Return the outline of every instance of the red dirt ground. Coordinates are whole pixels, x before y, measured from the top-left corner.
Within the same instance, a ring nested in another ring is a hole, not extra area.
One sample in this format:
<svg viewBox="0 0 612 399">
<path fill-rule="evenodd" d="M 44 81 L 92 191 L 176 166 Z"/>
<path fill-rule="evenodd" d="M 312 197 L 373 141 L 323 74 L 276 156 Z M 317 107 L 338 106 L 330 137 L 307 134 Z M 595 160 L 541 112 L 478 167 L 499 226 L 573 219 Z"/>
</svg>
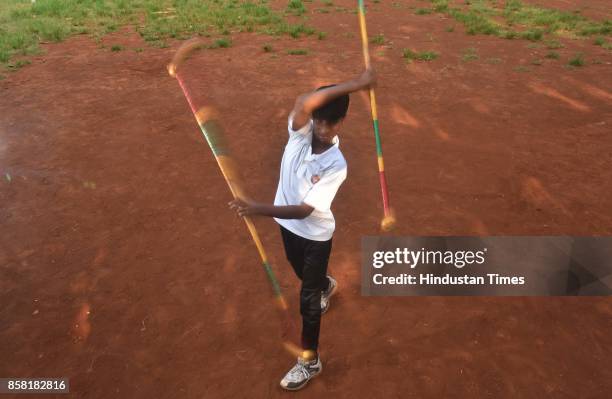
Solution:
<svg viewBox="0 0 612 399">
<path fill-rule="evenodd" d="M 0 221 L 0 376 L 68 376 L 74 398 L 190 398 L 285 397 L 277 383 L 294 360 L 280 347 L 280 325 L 272 305 L 271 292 L 244 224 L 225 206 L 231 197 L 175 80 L 168 77 L 164 67 L 180 42 L 167 49 L 132 50 L 146 45 L 130 29 L 106 38 L 104 50 L 85 36 L 46 47 L 47 54 L 0 82 Z M 398 215 L 397 235 L 517 234 L 522 235 L 612 235 L 612 53 L 585 41 L 564 40 L 560 61 L 545 59 L 546 47 L 530 48 L 529 42 L 465 35 L 459 24 L 453 33 L 444 31 L 453 22 L 439 15 L 419 16 L 381 4 L 368 15 L 370 34 L 383 33 L 391 45 L 372 49 L 379 76 L 378 95 L 382 136 L 392 203 Z M 330 394 L 336 397 L 469 398 L 607 398 L 612 388 L 612 300 L 608 298 L 366 298 L 360 296 L 360 237 L 376 233 L 381 212 L 374 145 L 365 95 L 354 95 L 341 144 L 349 165 L 349 177 L 335 201 L 337 228 L 330 267 L 342 290 L 324 319 L 321 342 L 325 371 L 295 398 Z M 295 96 L 318 85 L 356 76 L 362 65 L 356 15 L 349 13 L 313 14 L 309 24 L 329 33 L 325 40 L 280 38 L 251 34 L 235 35 L 232 49 L 203 51 L 185 65 L 184 75 L 198 103 L 217 106 L 253 197 L 272 201 L 286 132 L 286 118 Z M 294 315 L 298 318 L 297 282 L 284 259 L 276 224 L 268 219 L 256 222 Z M 401 57 L 403 47 L 440 52 L 440 58 L 432 62 L 406 64 Z M 572 69 L 564 66 L 577 51 L 584 51 L 588 66 Z M 287 48 L 309 47 L 308 56 L 288 56 Z M 462 62 L 465 49 L 476 48 L 479 60 Z M 265 54 L 262 45 L 270 41 L 277 51 Z M 111 53 L 111 44 L 122 44 L 127 50 Z M 530 65 L 535 57 L 544 60 L 541 66 Z"/>
</svg>

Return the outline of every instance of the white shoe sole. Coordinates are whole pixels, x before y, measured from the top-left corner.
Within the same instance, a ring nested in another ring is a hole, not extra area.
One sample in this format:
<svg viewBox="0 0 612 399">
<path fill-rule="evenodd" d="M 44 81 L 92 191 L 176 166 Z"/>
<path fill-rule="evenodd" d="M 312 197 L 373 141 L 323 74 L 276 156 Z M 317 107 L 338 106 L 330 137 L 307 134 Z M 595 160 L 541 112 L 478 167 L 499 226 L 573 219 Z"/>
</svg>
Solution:
<svg viewBox="0 0 612 399">
<path fill-rule="evenodd" d="M 329 300 L 337 291 L 339 286 L 336 280 L 336 284 L 333 288 L 331 292 L 328 297 Z"/>
<path fill-rule="evenodd" d="M 334 296 L 338 289 L 338 285 L 339 286 L 336 280 L 335 281 L 336 283 L 332 290 L 328 296 L 328 307 L 323 310 L 322 308 L 322 314 L 324 314 L 328 311 L 330 306 L 331 306 L 331 302 L 330 301 L 333 296 Z"/>
<path fill-rule="evenodd" d="M 311 375 L 309 379 L 307 380 L 301 385 L 297 387 L 292 388 L 283 386 L 281 382 L 280 386 L 285 390 L 292 391 L 296 391 L 302 389 L 307 385 L 309 381 L 321 374 L 322 370 L 322 364 L 319 370 L 316 374 Z"/>
</svg>

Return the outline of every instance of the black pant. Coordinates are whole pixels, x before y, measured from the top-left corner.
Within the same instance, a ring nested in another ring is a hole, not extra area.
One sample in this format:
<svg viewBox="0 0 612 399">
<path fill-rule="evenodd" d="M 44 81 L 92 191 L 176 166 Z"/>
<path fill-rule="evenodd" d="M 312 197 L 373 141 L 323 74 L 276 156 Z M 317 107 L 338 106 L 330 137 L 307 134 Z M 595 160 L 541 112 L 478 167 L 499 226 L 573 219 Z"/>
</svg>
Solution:
<svg viewBox="0 0 612 399">
<path fill-rule="evenodd" d="M 300 294 L 300 312 L 302 316 L 302 349 L 317 351 L 319 338 L 321 315 L 321 292 L 328 288 L 327 269 L 333 240 L 323 241 L 315 241 L 304 238 L 293 233 L 281 226 L 281 233 L 287 258 L 298 277 L 302 282 Z"/>
</svg>

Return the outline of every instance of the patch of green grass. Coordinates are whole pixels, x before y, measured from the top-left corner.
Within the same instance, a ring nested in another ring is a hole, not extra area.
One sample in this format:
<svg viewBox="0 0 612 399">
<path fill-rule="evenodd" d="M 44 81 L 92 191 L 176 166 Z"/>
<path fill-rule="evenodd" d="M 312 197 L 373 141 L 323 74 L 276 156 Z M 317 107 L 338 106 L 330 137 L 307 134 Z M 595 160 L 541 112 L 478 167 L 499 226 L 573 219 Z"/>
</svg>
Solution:
<svg viewBox="0 0 612 399">
<path fill-rule="evenodd" d="M 556 32 L 561 31 L 572 32 L 580 35 L 605 34 L 612 32 L 612 21 L 608 20 L 601 22 L 594 21 L 576 13 L 550 8 L 546 8 L 534 5 L 524 3 L 519 0 L 507 0 L 503 15 L 508 23 L 512 25 L 522 25 L 530 27 L 538 27 L 549 32 Z"/>
<path fill-rule="evenodd" d="M 596 37 L 593 43 L 598 46 L 602 46 L 604 45 L 606 41 L 604 37 L 600 36 L 599 36 L 597 37 Z"/>
<path fill-rule="evenodd" d="M 534 41 L 540 40 L 547 34 L 561 32 L 577 35 L 608 35 L 612 33 L 612 20 L 597 21 L 591 20 L 575 12 L 570 12 L 523 3 L 519 0 L 507 0 L 503 1 L 491 0 L 466 0 L 463 5 L 452 4 L 447 0 L 429 0 L 435 12 L 445 13 L 464 25 L 468 34 L 480 34 L 493 35 L 508 39 L 520 38 Z M 519 30 L 513 29 L 520 26 Z"/>
<path fill-rule="evenodd" d="M 404 48 L 406 49 L 403 49 L 402 57 L 410 61 L 416 59 L 416 55 L 417 53 L 410 49 Z"/>
<path fill-rule="evenodd" d="M 565 47 L 560 41 L 556 40 L 550 40 L 545 43 L 547 48 L 550 49 L 557 49 Z"/>
<path fill-rule="evenodd" d="M 309 49 L 300 48 L 302 49 L 289 49 L 287 52 L 287 54 L 292 55 L 307 55 L 309 51 L 307 50 Z"/>
<path fill-rule="evenodd" d="M 446 28 L 445 29 L 446 32 L 454 32 L 455 28 L 455 26 L 453 25 L 451 26 L 449 26 Z"/>
<path fill-rule="evenodd" d="M 154 41 L 169 38 L 183 39 L 196 34 L 200 35 L 214 33 L 230 33 L 236 31 L 262 31 L 269 34 L 277 34 L 288 33 L 289 25 L 281 13 L 271 10 L 264 2 L 241 2 L 233 0 L 223 0 L 207 1 L 204 7 L 202 1 L 192 0 L 134 0 L 144 2 L 146 22 L 137 29 L 146 41 Z"/>
<path fill-rule="evenodd" d="M 449 7 L 448 2 L 448 0 L 431 0 L 432 5 L 435 12 L 442 13 L 447 12 Z"/>
<path fill-rule="evenodd" d="M 548 9 L 526 4 L 519 0 L 507 0 L 503 12 L 503 16 L 513 25 L 543 26 L 556 24 L 561 22 L 570 23 L 576 23 L 581 17 L 575 14 L 561 11 L 556 9 Z"/>
<path fill-rule="evenodd" d="M 540 66 L 543 63 L 541 59 L 537 58 L 535 60 L 534 58 L 531 62 L 532 65 Z"/>
<path fill-rule="evenodd" d="M 467 62 L 469 62 L 474 61 L 479 59 L 479 57 L 475 48 L 471 47 L 472 48 L 468 48 L 463 52 L 462 57 L 462 61 Z"/>
<path fill-rule="evenodd" d="M 426 61 L 430 61 L 434 60 L 438 58 L 439 54 L 433 51 L 425 51 L 417 54 L 417 60 Z"/>
<path fill-rule="evenodd" d="M 604 43 L 602 46 L 603 48 L 608 50 L 612 50 L 612 43 L 608 42 L 610 43 Z"/>
<path fill-rule="evenodd" d="M 551 51 L 547 53 L 545 57 L 549 59 L 555 59 L 555 60 L 560 58 L 560 54 L 558 52 L 554 51 Z"/>
<path fill-rule="evenodd" d="M 0 63 L 4 64 L 8 62 L 10 59 L 12 54 L 9 51 L 5 49 L 0 49 Z"/>
<path fill-rule="evenodd" d="M 386 41 L 386 40 L 383 34 L 382 33 L 374 36 L 370 39 L 370 42 L 377 45 L 384 45 Z"/>
<path fill-rule="evenodd" d="M 41 42 L 55 42 L 63 40 L 72 35 L 87 34 L 99 39 L 106 34 L 117 30 L 123 25 L 133 25 L 142 38 L 153 46 L 166 46 L 168 38 L 181 40 L 196 36 L 207 36 L 221 34 L 229 35 L 235 32 L 261 32 L 273 35 L 289 34 L 295 37 L 304 34 L 312 34 L 315 30 L 302 24 L 296 25 L 289 23 L 284 17 L 284 12 L 273 10 L 266 0 L 142 0 L 39 0 L 34 3 L 27 0 L 0 0 L 0 67 L 7 64 L 12 58 L 37 53 Z M 292 14 L 305 12 L 304 2 L 297 0 L 289 0 L 286 11 Z"/>
<path fill-rule="evenodd" d="M 612 32 L 612 20 L 606 20 L 601 23 L 595 22 L 590 22 L 581 27 L 578 33 L 584 36 L 588 36 L 598 34 L 610 35 Z"/>
<path fill-rule="evenodd" d="M 318 39 L 321 40 L 325 39 L 327 37 L 327 33 L 323 31 L 319 31 L 317 35 Z"/>
<path fill-rule="evenodd" d="M 123 50 L 124 48 L 123 46 L 119 45 L 112 45 L 111 47 L 111 51 L 114 52 L 118 52 Z"/>
<path fill-rule="evenodd" d="M 212 49 L 223 48 L 227 48 L 231 47 L 232 43 L 231 39 L 227 38 L 221 38 L 215 40 L 212 45 L 208 47 Z"/>
<path fill-rule="evenodd" d="M 330 7 L 334 5 L 332 0 L 321 0 L 321 3 L 327 7 Z"/>
<path fill-rule="evenodd" d="M 403 57 L 410 62 L 414 60 L 425 61 L 432 61 L 438 58 L 439 54 L 433 51 L 428 51 L 416 52 L 410 49 L 403 49 Z"/>
<path fill-rule="evenodd" d="M 492 35 L 499 35 L 502 31 L 501 26 L 486 15 L 483 15 L 479 13 L 468 11 L 466 12 L 459 9 L 450 9 L 449 11 L 450 15 L 458 21 L 464 24 L 467 33 L 471 35 L 479 34 Z"/>
<path fill-rule="evenodd" d="M 315 31 L 314 29 L 303 24 L 298 24 L 294 25 L 289 25 L 287 28 L 287 32 L 291 37 L 295 38 L 299 38 L 304 35 L 312 35 Z"/>
<path fill-rule="evenodd" d="M 538 41 L 542 39 L 544 34 L 544 32 L 540 29 L 530 29 L 525 31 L 518 33 L 518 36 L 524 39 L 530 40 L 533 41 Z"/>
<path fill-rule="evenodd" d="M 267 43 L 263 45 L 263 48 L 264 52 L 272 52 L 273 50 L 273 48 L 271 44 Z"/>
<path fill-rule="evenodd" d="M 301 15 L 305 13 L 306 12 L 306 8 L 301 0 L 290 0 L 287 5 L 287 11 L 295 15 Z"/>
<path fill-rule="evenodd" d="M 575 56 L 568 61 L 568 65 L 575 67 L 581 67 L 585 65 L 585 62 L 582 53 L 577 53 Z"/>
<path fill-rule="evenodd" d="M 10 70 L 16 70 L 31 63 L 31 61 L 25 59 L 21 59 L 13 62 L 8 63 L 7 68 Z"/>
<path fill-rule="evenodd" d="M 514 71 L 522 73 L 529 72 L 531 69 L 529 67 L 520 65 L 514 68 Z"/>
<path fill-rule="evenodd" d="M 428 8 L 417 8 L 415 12 L 416 15 L 425 15 L 432 14 L 433 12 L 433 10 Z"/>
</svg>

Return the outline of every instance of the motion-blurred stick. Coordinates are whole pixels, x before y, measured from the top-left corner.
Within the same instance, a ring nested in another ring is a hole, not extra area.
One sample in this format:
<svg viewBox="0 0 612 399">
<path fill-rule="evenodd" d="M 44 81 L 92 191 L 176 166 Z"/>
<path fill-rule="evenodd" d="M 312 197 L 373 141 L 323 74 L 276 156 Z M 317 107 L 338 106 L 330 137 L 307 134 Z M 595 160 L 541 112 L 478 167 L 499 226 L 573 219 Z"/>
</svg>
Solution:
<svg viewBox="0 0 612 399">
<path fill-rule="evenodd" d="M 384 165 L 379 127 L 374 89 L 370 88 L 369 92 L 371 109 L 376 146 L 380 184 L 382 193 L 382 197 L 384 212 L 384 216 L 381 222 L 381 229 L 384 231 L 390 231 L 395 225 L 395 218 L 389 204 L 389 200 L 388 191 L 385 174 Z M 363 0 L 358 0 L 359 17 L 362 43 L 362 49 L 366 68 L 369 69 L 371 64 L 368 45 L 368 38 L 366 26 L 364 3 Z"/>
<path fill-rule="evenodd" d="M 170 75 L 176 78 L 203 134 L 213 153 L 226 182 L 234 198 L 244 199 L 245 197 L 239 177 L 238 170 L 233 160 L 227 152 L 227 148 L 222 143 L 224 136 L 221 127 L 215 120 L 215 111 L 209 107 L 203 107 L 197 110 L 184 82 L 178 72 L 178 66 L 195 50 L 204 47 L 204 43 L 196 39 L 187 42 L 178 49 L 172 61 L 168 66 L 168 71 Z M 272 286 L 280 309 L 286 311 L 288 307 L 282 294 L 277 280 L 270 266 L 268 258 L 256 229 L 250 217 L 243 218 L 260 255 L 263 266 L 269 281 Z"/>
</svg>

